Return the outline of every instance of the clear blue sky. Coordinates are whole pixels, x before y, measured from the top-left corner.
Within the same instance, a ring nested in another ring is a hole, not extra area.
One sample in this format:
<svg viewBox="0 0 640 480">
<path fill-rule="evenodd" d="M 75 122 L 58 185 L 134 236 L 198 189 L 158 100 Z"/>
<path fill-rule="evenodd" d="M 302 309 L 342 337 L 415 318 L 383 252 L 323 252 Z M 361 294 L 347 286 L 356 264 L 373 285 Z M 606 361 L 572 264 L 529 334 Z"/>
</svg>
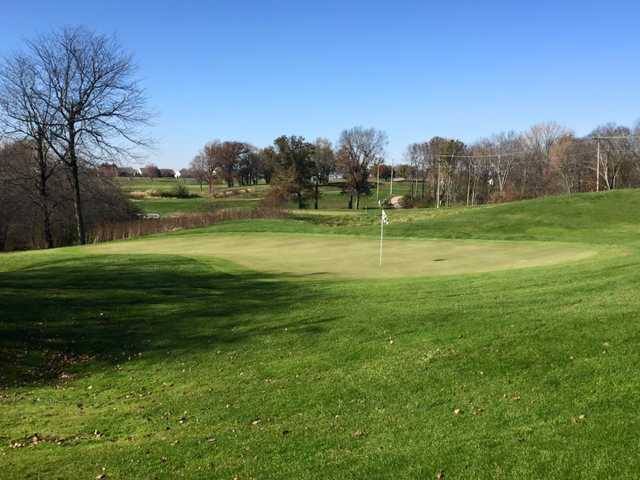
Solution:
<svg viewBox="0 0 640 480">
<path fill-rule="evenodd" d="M 399 160 L 407 144 L 436 135 L 458 137 L 468 142 L 504 129 L 522 130 L 537 122 L 554 120 L 583 134 L 607 120 L 630 125 L 640 117 L 640 2 L 634 1 L 386 1 L 180 1 L 32 0 L 3 2 L 0 20 L 0 55 L 19 47 L 23 39 L 59 26 L 81 24 L 103 33 L 115 33 L 126 48 L 135 54 L 152 106 L 158 113 L 152 133 L 159 143 L 148 159 L 166 167 L 184 167 L 205 142 L 214 138 L 243 140 L 263 147 L 282 134 L 299 134 L 311 139 L 321 135 L 335 141 L 341 130 L 355 125 L 374 126 L 388 132 L 390 155 Z"/>
</svg>

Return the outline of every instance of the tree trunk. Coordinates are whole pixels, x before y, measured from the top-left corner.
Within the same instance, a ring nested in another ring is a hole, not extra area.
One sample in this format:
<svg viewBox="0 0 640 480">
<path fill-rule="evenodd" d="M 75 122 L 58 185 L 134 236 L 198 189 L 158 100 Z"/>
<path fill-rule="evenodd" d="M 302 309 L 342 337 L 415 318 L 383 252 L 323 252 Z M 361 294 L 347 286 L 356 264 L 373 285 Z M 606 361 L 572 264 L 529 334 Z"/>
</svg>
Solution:
<svg viewBox="0 0 640 480">
<path fill-rule="evenodd" d="M 356 195 L 356 209 L 359 209 L 360 195 L 358 192 Z"/>
<path fill-rule="evenodd" d="M 53 237 L 52 233 L 51 224 L 50 212 L 47 204 L 43 204 L 43 224 L 46 248 L 49 249 L 54 247 Z"/>
<path fill-rule="evenodd" d="M 86 235 L 80 188 L 79 171 L 76 158 L 75 157 L 75 153 L 72 153 L 72 165 L 71 169 L 74 192 L 74 206 L 77 228 L 78 240 L 81 245 L 86 245 Z"/>
<path fill-rule="evenodd" d="M 314 206 L 315 210 L 318 210 L 319 189 L 319 181 L 316 177 L 315 187 Z"/>
<path fill-rule="evenodd" d="M 38 152 L 37 150 L 39 169 L 39 186 L 40 204 L 43 217 L 43 231 L 45 239 L 45 245 L 47 249 L 54 247 L 51 226 L 51 214 L 49 206 L 49 202 L 47 184 L 49 177 L 48 167 L 46 155 L 43 144 L 40 140 L 38 144 Z"/>
<path fill-rule="evenodd" d="M 70 167 L 74 192 L 74 208 L 76 221 L 78 241 L 82 245 L 86 245 L 86 235 L 80 187 L 78 160 L 75 145 L 75 119 L 70 119 L 68 126 L 69 140 L 67 156 L 68 155 L 67 163 Z"/>
<path fill-rule="evenodd" d="M 353 209 L 353 194 L 350 194 L 350 196 L 348 204 L 348 209 Z"/>
</svg>

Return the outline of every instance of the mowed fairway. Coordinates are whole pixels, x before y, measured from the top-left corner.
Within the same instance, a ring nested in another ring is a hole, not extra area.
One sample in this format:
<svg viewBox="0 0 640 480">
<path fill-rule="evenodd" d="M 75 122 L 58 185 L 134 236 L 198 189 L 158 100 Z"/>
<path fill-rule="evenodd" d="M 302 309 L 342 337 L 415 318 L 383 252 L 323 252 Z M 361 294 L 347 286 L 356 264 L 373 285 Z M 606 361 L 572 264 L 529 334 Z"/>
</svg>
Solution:
<svg viewBox="0 0 640 480">
<path fill-rule="evenodd" d="M 0 256 L 0 478 L 213 479 L 438 479 L 638 478 L 640 460 L 640 191 L 633 190 L 530 201 L 475 209 L 393 212 L 383 269 L 377 268 L 377 218 L 370 213 L 308 215 L 284 220 L 241 221 L 131 241 Z"/>
<path fill-rule="evenodd" d="M 212 234 L 208 236 L 195 236 L 167 237 L 99 245 L 88 252 L 108 253 L 185 255 L 195 257 L 215 257 L 229 260 L 247 268 L 271 273 L 301 275 L 325 275 L 346 278 L 393 278 L 419 276 L 452 275 L 547 265 L 584 259 L 596 254 L 593 247 L 559 243 L 452 240 L 417 240 L 385 239 L 383 246 L 383 267 L 379 266 L 379 239 L 336 236 L 298 235 L 238 234 L 234 235 Z"/>
</svg>

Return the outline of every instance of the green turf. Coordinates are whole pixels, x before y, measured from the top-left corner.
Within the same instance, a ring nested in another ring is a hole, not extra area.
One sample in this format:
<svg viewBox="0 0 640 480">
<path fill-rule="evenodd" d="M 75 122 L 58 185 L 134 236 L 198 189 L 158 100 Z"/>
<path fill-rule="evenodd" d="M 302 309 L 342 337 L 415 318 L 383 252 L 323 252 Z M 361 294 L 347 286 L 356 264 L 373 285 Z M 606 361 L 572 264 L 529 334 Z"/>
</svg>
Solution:
<svg viewBox="0 0 640 480">
<path fill-rule="evenodd" d="M 0 255 L 0 422 L 1 478 L 95 478 L 104 471 L 108 478 L 434 478 L 443 471 L 445 478 L 636 478 L 640 469 L 638 399 L 640 280 L 640 191 L 630 191 L 563 197 L 467 210 L 390 211 L 389 237 L 395 244 L 448 249 L 447 243 L 420 240 L 457 238 L 472 246 L 489 245 L 492 239 L 522 248 L 559 248 L 598 252 L 589 258 L 543 266 L 457 275 L 396 278 L 344 278 L 334 271 L 322 276 L 300 256 L 304 249 L 322 248 L 322 255 L 345 268 L 362 269 L 358 250 L 344 242 L 372 242 L 378 230 L 375 212 L 297 212 L 294 219 L 232 222 L 204 229 L 100 246 Z M 250 248 L 260 250 L 260 238 L 269 263 L 260 265 L 258 252 L 252 269 L 244 266 L 242 241 L 248 240 Z M 233 251 L 233 258 L 212 252 L 211 246 Z M 274 245 L 273 238 L 289 238 L 295 245 Z M 277 269 L 277 257 L 298 267 Z M 42 441 L 28 443 L 35 432 Z"/>
<path fill-rule="evenodd" d="M 140 208 L 146 213 L 156 213 L 162 216 L 167 216 L 200 213 L 204 213 L 222 208 L 255 208 L 258 204 L 259 200 L 254 198 L 242 198 L 234 197 L 227 199 L 210 199 L 203 197 L 195 197 L 186 199 L 174 198 L 147 198 L 139 200 L 133 200 L 133 203 Z"/>
<path fill-rule="evenodd" d="M 198 235 L 166 236 L 132 242 L 117 242 L 99 245 L 87 252 L 103 254 L 160 254 L 173 255 L 182 253 L 191 257 L 204 258 L 213 257 L 227 259 L 245 268 L 276 274 L 324 276 L 330 278 L 365 278 L 378 279 L 451 275 L 540 266 L 586 259 L 596 254 L 596 250 L 588 246 L 547 242 L 522 242 L 451 240 L 410 240 L 388 239 L 383 246 L 383 264 L 380 268 L 379 240 L 367 238 L 355 239 L 349 236 L 320 236 L 258 233 L 239 235 Z"/>
</svg>

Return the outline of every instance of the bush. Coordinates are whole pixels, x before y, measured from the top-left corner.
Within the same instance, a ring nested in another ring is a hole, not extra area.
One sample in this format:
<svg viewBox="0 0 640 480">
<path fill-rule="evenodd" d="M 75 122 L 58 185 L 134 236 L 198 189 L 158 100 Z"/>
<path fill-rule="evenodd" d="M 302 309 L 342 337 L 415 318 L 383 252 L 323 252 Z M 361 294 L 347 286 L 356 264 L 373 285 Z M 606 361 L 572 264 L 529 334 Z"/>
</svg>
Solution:
<svg viewBox="0 0 640 480">
<path fill-rule="evenodd" d="M 170 198 L 181 198 L 181 199 L 197 197 L 197 195 L 191 194 L 186 186 L 182 183 L 178 183 L 177 185 L 170 190 L 166 191 L 162 190 L 150 190 L 146 191 L 146 195 L 153 197 Z"/>
<path fill-rule="evenodd" d="M 404 195 L 400 201 L 400 206 L 403 208 L 414 208 L 415 204 L 414 200 L 411 195 L 407 194 L 405 195 Z"/>
<path fill-rule="evenodd" d="M 187 187 L 182 183 L 178 183 L 174 188 L 172 192 L 174 197 L 177 198 L 191 198 L 192 196 L 189 191 Z"/>
<path fill-rule="evenodd" d="M 123 222 L 113 222 L 97 225 L 89 231 L 88 240 L 95 243 L 134 238 L 146 235 L 173 231 L 181 229 L 200 228 L 219 223 L 232 220 L 241 220 L 263 218 L 287 218 L 288 214 L 284 209 L 270 208 L 262 206 L 251 210 L 239 209 L 221 209 L 206 213 L 198 214 L 187 214 L 178 216 L 149 219 L 140 218 Z"/>
</svg>

